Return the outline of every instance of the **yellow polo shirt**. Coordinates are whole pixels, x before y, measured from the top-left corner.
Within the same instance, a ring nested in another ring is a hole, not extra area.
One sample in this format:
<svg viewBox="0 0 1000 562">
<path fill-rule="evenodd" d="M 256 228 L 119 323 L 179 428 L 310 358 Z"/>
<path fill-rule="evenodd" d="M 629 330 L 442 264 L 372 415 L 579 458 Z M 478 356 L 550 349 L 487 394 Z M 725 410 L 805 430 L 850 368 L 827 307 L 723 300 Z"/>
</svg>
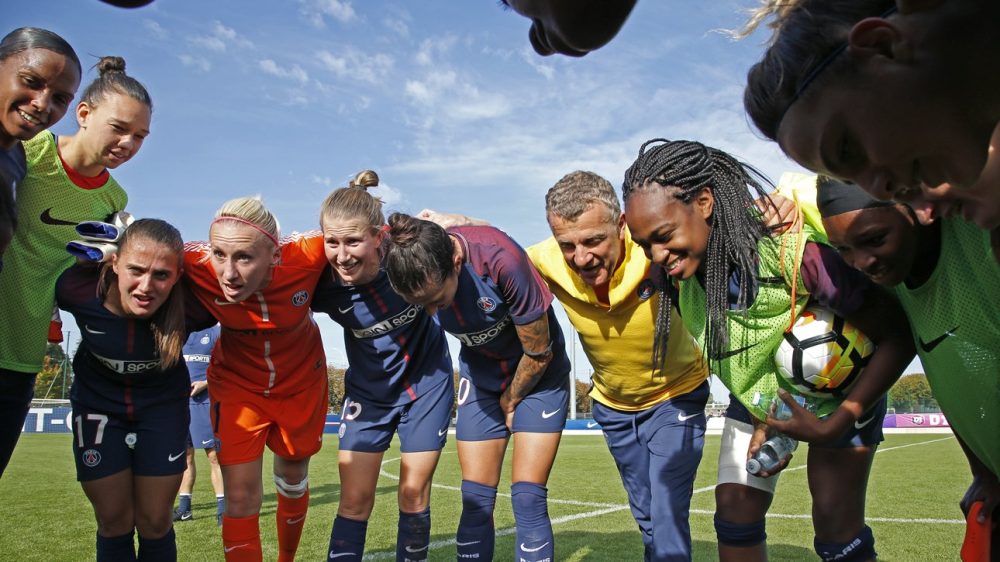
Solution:
<svg viewBox="0 0 1000 562">
<path fill-rule="evenodd" d="M 709 375 L 700 350 L 675 310 L 671 311 L 671 329 L 665 367 L 654 377 L 652 356 L 655 328 L 654 319 L 659 297 L 649 277 L 650 263 L 626 229 L 625 258 L 610 280 L 609 293 L 610 306 L 600 303 L 592 287 L 586 284 L 566 263 L 557 242 L 553 237 L 527 248 L 528 255 L 561 303 L 580 338 L 585 352 L 594 370 L 590 395 L 595 400 L 614 409 L 625 411 L 639 411 L 696 389 Z"/>
</svg>

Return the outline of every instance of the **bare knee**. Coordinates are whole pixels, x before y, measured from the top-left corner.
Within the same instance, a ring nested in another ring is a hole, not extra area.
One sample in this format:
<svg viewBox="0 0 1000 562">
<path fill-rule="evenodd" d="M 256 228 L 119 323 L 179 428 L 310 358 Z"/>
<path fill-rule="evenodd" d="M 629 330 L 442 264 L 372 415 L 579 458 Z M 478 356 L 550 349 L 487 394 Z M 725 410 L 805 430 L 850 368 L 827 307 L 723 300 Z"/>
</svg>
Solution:
<svg viewBox="0 0 1000 562">
<path fill-rule="evenodd" d="M 715 489 L 716 501 L 716 512 L 720 518 L 735 523 L 752 523 L 763 519 L 773 498 L 772 494 L 749 486 L 738 484 L 721 484 Z"/>
<path fill-rule="evenodd" d="M 259 513 L 262 501 L 262 495 L 261 484 L 258 482 L 250 482 L 235 484 L 230 482 L 226 482 L 225 492 L 226 496 L 226 514 L 232 517 L 247 517 Z"/>
<path fill-rule="evenodd" d="M 151 539 L 161 538 L 169 532 L 172 526 L 172 513 L 169 505 L 164 509 L 159 509 L 154 512 L 149 512 L 137 511 L 135 515 L 135 526 L 140 536 L 144 538 Z"/>
<path fill-rule="evenodd" d="M 135 526 L 135 519 L 132 505 L 123 505 L 110 508 L 105 508 L 95 512 L 98 534 L 105 537 L 117 537 L 131 532 Z"/>
<path fill-rule="evenodd" d="M 407 513 L 415 513 L 420 512 L 427 508 L 429 503 L 429 483 L 426 485 L 419 485 L 407 482 L 400 484 L 398 492 L 398 500 L 400 510 Z"/>
</svg>

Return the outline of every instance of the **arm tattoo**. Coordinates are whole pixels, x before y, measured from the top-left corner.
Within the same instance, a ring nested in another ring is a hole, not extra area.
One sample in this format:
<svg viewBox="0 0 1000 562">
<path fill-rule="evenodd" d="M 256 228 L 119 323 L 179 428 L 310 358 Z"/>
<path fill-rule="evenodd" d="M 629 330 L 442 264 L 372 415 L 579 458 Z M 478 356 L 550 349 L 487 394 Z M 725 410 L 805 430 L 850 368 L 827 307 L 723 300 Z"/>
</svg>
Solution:
<svg viewBox="0 0 1000 562">
<path fill-rule="evenodd" d="M 512 398 L 522 399 L 532 391 L 553 357 L 552 346 L 549 331 L 547 315 L 543 315 L 542 317 L 528 324 L 515 326 L 525 354 L 522 356 L 510 385 L 510 394 Z"/>
</svg>

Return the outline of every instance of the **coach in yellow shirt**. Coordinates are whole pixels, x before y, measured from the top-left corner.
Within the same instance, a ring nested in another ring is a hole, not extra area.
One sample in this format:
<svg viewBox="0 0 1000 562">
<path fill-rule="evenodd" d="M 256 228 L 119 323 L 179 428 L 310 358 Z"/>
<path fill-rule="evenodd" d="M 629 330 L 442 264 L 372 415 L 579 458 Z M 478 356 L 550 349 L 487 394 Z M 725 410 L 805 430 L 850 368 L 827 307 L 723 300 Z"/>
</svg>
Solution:
<svg viewBox="0 0 1000 562">
<path fill-rule="evenodd" d="M 675 310 L 671 310 L 671 328 L 665 362 L 657 368 L 653 365 L 654 319 L 659 301 L 650 272 L 650 262 L 630 237 L 614 189 L 607 180 L 591 172 L 576 171 L 560 179 L 546 194 L 546 215 L 554 236 L 527 249 L 529 256 L 563 306 L 594 369 L 590 394 L 594 400 L 593 417 L 601 426 L 610 451 L 618 467 L 635 518 L 641 530 L 647 560 L 674 561 L 691 560 L 691 544 L 688 517 L 694 479 L 702 456 L 706 423 L 704 409 L 708 396 L 707 370 L 700 351 Z M 420 216 L 444 224 L 477 222 L 466 217 L 424 211 Z"/>
</svg>

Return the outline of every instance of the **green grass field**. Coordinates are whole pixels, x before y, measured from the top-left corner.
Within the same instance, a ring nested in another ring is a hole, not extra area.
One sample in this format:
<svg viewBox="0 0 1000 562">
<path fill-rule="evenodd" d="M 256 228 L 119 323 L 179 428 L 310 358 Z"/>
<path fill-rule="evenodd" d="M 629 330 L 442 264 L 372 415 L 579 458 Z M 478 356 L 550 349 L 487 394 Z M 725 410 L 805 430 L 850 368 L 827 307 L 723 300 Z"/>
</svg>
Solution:
<svg viewBox="0 0 1000 562">
<path fill-rule="evenodd" d="M 964 530 L 957 504 L 967 485 L 968 469 L 956 441 L 949 434 L 889 435 L 876 458 L 868 493 L 868 522 L 875 532 L 880 560 L 904 562 L 955 561 Z M 69 434 L 27 434 L 22 437 L 8 470 L 0 481 L 0 560 L 76 561 L 94 559 L 94 523 L 92 511 L 75 479 Z M 557 560 L 642 560 L 642 549 L 638 531 L 626 506 L 626 497 L 611 458 L 600 436 L 565 436 L 549 487 L 549 509 L 555 529 Z M 817 560 L 812 548 L 812 528 L 802 449 L 781 479 L 768 522 L 771 561 Z M 323 560 L 339 494 L 336 464 L 336 439 L 333 435 L 311 465 L 311 507 L 299 552 L 301 560 Z M 199 475 L 194 497 L 195 520 L 176 524 L 179 557 L 181 561 L 222 560 L 221 538 L 214 517 L 214 496 L 210 488 L 204 455 L 197 455 Z M 455 549 L 452 541 L 460 512 L 460 475 L 452 439 L 443 455 L 436 476 L 432 502 L 432 560 L 454 560 Z M 714 504 L 713 494 L 719 438 L 709 436 L 696 484 L 691 517 L 695 561 L 717 561 L 712 515 Z M 391 560 L 394 556 L 397 511 L 396 498 L 397 450 L 389 450 L 386 455 L 367 541 L 367 560 Z M 513 520 L 508 496 L 498 497 L 496 515 L 498 559 L 509 559 L 513 549 Z M 275 498 L 268 478 L 262 513 L 262 528 L 265 560 L 276 559 L 274 522 Z M 509 490 L 509 471 L 501 484 L 501 493 Z"/>
</svg>

